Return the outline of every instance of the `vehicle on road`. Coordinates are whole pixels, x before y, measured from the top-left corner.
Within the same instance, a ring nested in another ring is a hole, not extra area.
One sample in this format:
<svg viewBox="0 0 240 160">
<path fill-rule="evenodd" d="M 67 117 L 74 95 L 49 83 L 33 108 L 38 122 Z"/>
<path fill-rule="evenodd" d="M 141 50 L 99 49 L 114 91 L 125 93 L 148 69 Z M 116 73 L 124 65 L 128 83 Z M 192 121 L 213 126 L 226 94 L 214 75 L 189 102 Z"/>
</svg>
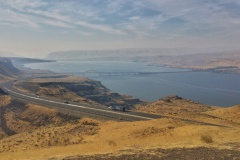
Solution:
<svg viewBox="0 0 240 160">
<path fill-rule="evenodd" d="M 108 109 L 111 110 L 121 111 L 125 112 L 126 111 L 126 107 L 124 106 L 109 106 Z"/>
<path fill-rule="evenodd" d="M 69 102 L 68 101 L 64 101 L 64 103 L 68 104 Z"/>
</svg>

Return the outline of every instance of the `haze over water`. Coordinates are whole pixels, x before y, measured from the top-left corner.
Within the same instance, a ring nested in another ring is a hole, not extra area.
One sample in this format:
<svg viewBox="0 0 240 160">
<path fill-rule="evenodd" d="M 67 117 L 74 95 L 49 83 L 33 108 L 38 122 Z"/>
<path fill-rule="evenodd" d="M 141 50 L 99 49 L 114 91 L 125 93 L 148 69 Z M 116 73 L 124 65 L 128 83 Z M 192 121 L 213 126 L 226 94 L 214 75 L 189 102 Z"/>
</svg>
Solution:
<svg viewBox="0 0 240 160">
<path fill-rule="evenodd" d="M 71 73 L 79 76 L 83 76 L 82 72 L 89 72 L 84 74 L 84 76 L 101 81 L 101 83 L 112 91 L 122 94 L 127 94 L 137 98 L 149 101 L 154 101 L 169 95 L 175 94 L 188 99 L 205 104 L 225 107 L 240 104 L 240 75 L 234 74 L 228 74 L 204 72 L 181 72 L 187 70 L 173 68 L 150 66 L 143 63 L 120 61 L 59 61 L 60 62 L 26 64 L 25 67 L 36 69 L 45 69 L 60 73 Z M 127 75 L 101 75 L 91 72 L 174 72 L 172 73 L 147 74 Z M 179 70 L 179 74 L 175 72 Z"/>
</svg>

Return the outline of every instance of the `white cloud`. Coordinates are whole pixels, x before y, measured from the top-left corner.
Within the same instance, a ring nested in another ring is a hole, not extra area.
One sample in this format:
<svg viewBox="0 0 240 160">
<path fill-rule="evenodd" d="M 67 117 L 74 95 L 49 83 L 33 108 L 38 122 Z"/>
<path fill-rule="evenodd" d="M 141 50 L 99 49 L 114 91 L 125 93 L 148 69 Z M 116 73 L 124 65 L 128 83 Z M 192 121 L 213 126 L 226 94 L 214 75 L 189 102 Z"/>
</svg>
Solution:
<svg viewBox="0 0 240 160">
<path fill-rule="evenodd" d="M 84 41 L 85 39 L 79 39 L 84 36 L 89 36 L 87 39 L 96 40 L 102 38 L 104 44 L 108 42 L 114 43 L 114 41 L 126 40 L 133 43 L 136 41 L 150 40 L 153 44 L 157 44 L 159 40 L 169 40 L 172 44 L 176 43 L 180 44 L 180 40 L 178 39 L 192 39 L 197 42 L 217 38 L 217 42 L 224 41 L 224 37 L 239 39 L 240 35 L 238 31 L 240 27 L 240 4 L 239 0 L 152 0 L 140 0 L 136 1 L 130 0 L 78 0 L 80 1 L 72 0 L 0 0 L 0 26 L 3 30 L 9 26 L 15 27 L 17 32 L 18 27 L 24 27 L 24 29 L 35 32 L 34 35 L 43 31 L 47 35 L 52 34 L 65 33 L 64 36 L 69 39 L 74 38 L 78 39 L 78 35 L 83 35 L 77 40 Z M 54 33 L 50 33 L 50 28 L 54 29 Z M 71 46 L 69 41 L 69 46 Z M 186 44 L 182 42 L 181 44 Z"/>
<path fill-rule="evenodd" d="M 4 21 L 9 23 L 12 26 L 16 26 L 16 25 L 18 26 L 34 28 L 34 29 L 39 28 L 38 22 L 37 24 L 35 21 L 32 17 L 29 17 L 25 15 L 19 14 L 8 9 L 4 10 L 1 10 L 0 13 L 1 15 L 5 15 L 0 17 L 0 21 Z"/>
<path fill-rule="evenodd" d="M 88 32 L 80 31 L 76 31 L 77 34 L 84 36 L 92 36 L 94 35 Z"/>
<path fill-rule="evenodd" d="M 130 17 L 127 19 L 132 20 L 139 20 L 141 18 L 138 16 L 132 16 L 134 17 Z"/>
<path fill-rule="evenodd" d="M 52 26 L 66 28 L 75 28 L 73 26 L 69 25 L 66 23 L 59 21 L 44 20 L 42 21 L 41 22 L 41 23 L 46 24 Z"/>
<path fill-rule="evenodd" d="M 13 21 L 19 22 L 23 22 L 27 24 L 31 27 L 37 28 L 42 24 L 46 24 L 52 26 L 58 27 L 73 28 L 77 26 L 85 27 L 96 31 L 100 31 L 108 34 L 125 35 L 127 34 L 123 30 L 117 29 L 107 24 L 100 24 L 90 21 L 97 20 L 103 23 L 103 18 L 98 17 L 96 12 L 92 9 L 84 6 L 83 7 L 79 5 L 78 11 L 72 10 L 73 7 L 77 7 L 75 3 L 68 3 L 67 1 L 63 2 L 60 6 L 57 2 L 53 3 L 57 6 L 48 7 L 46 2 L 42 1 L 19 0 L 10 0 L 3 3 L 11 9 L 11 13 L 8 15 L 7 19 L 11 19 Z M 47 8 L 43 10 L 37 8 L 43 6 Z M 85 12 L 80 10 L 83 8 Z M 13 16 L 11 14 L 16 14 Z"/>
<path fill-rule="evenodd" d="M 27 7 L 34 8 L 36 8 L 43 5 L 47 5 L 47 3 L 43 1 L 39 0 L 1 0 L 0 2 L 5 3 L 7 5 L 12 7 L 13 8 L 21 10 Z"/>
<path fill-rule="evenodd" d="M 110 34 L 125 35 L 127 34 L 124 32 L 124 31 L 116 29 L 113 28 L 105 25 L 93 24 L 81 21 L 77 21 L 79 22 L 74 23 L 80 26 L 87 27 L 87 28 L 96 30 L 105 32 Z"/>
</svg>

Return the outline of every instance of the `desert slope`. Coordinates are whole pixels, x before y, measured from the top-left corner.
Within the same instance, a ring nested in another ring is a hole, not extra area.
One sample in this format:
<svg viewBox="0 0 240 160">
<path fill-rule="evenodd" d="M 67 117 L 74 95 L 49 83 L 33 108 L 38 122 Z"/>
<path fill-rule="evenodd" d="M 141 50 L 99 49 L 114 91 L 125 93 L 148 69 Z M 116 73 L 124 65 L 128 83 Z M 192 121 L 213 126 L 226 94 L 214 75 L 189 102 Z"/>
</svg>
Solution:
<svg viewBox="0 0 240 160">
<path fill-rule="evenodd" d="M 0 151 L 1 155 L 0 159 L 91 159 L 132 159 L 156 159 L 174 159 L 179 154 L 180 159 L 185 159 L 190 156 L 193 158 L 204 158 L 209 157 L 216 159 L 231 159 L 240 157 L 240 125 L 235 122 L 222 124 L 216 117 L 220 116 L 217 111 L 219 110 L 226 111 L 220 108 L 214 108 L 195 103 L 191 101 L 182 99 L 179 97 L 173 96 L 162 99 L 167 103 L 188 103 L 186 109 L 193 104 L 193 108 L 186 110 L 190 113 L 184 115 L 186 120 L 177 117 L 182 115 L 168 116 L 158 119 L 149 121 L 127 122 L 102 121 L 85 118 L 77 118 L 60 114 L 55 110 L 29 104 L 14 103 L 8 96 L 2 96 L 1 107 L 5 107 L 4 116 L 6 120 L 7 127 L 16 133 L 10 136 L 6 134 L 0 139 Z M 200 113 L 215 114 L 208 117 L 209 123 L 196 123 L 196 121 L 191 121 L 192 117 L 187 117 L 194 112 Z M 226 110 L 229 115 L 225 119 L 226 121 L 237 108 L 234 107 Z M 165 108 L 165 115 L 172 115 L 166 112 L 173 110 Z M 209 153 L 205 157 L 201 152 Z M 240 120 L 237 115 L 235 121 Z M 154 109 L 157 110 L 157 107 L 155 103 Z M 154 112 L 152 107 L 149 111 Z"/>
</svg>

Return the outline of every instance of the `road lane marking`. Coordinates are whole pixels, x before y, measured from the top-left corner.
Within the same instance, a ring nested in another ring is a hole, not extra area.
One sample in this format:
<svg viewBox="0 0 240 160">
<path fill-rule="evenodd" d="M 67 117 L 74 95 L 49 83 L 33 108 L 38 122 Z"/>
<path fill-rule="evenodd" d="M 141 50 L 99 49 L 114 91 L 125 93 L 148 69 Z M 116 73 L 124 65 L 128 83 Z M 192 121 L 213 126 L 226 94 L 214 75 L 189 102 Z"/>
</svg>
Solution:
<svg viewBox="0 0 240 160">
<path fill-rule="evenodd" d="M 35 99 L 47 102 L 58 104 L 62 104 L 75 107 L 80 108 L 93 110 L 98 111 L 110 113 L 121 115 L 123 115 L 133 117 L 145 119 L 149 120 L 153 120 L 155 118 L 150 118 L 141 116 L 133 115 L 122 113 L 111 111 L 94 108 L 91 108 L 83 106 L 76 105 L 72 104 L 68 104 L 60 102 L 53 101 L 39 98 L 38 97 L 34 97 L 26 95 L 19 93 L 13 91 L 8 89 L 9 88 L 3 87 L 8 91 L 18 95 L 30 98 L 31 99 Z"/>
</svg>

